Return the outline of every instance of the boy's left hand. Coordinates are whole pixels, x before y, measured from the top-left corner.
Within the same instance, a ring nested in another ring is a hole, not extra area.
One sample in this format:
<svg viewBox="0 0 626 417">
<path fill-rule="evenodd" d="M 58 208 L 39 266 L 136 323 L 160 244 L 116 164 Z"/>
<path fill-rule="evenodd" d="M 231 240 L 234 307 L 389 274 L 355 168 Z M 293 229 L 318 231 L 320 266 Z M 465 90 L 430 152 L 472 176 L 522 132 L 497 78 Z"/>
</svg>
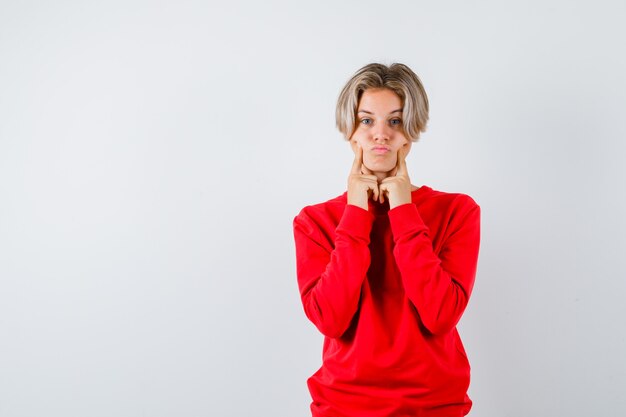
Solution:
<svg viewBox="0 0 626 417">
<path fill-rule="evenodd" d="M 409 148 L 405 145 L 398 150 L 397 163 L 392 175 L 382 180 L 379 186 L 379 194 L 380 202 L 383 203 L 385 195 L 389 201 L 390 209 L 403 204 L 411 203 L 411 190 L 412 188 L 406 164 L 406 158 Z"/>
</svg>

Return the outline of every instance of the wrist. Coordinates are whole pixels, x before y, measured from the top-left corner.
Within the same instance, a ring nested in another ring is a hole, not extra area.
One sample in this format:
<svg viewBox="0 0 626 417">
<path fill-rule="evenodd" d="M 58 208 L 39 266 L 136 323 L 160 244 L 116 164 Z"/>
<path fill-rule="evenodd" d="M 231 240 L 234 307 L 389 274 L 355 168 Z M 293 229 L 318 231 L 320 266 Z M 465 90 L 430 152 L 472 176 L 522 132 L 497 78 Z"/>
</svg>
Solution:
<svg viewBox="0 0 626 417">
<path fill-rule="evenodd" d="M 392 209 L 399 206 L 412 203 L 412 201 L 409 194 L 409 198 L 399 198 L 391 199 L 389 200 L 390 208 L 391 209 Z"/>
<path fill-rule="evenodd" d="M 359 198 L 352 198 L 348 195 L 347 204 L 352 205 L 358 207 L 367 211 L 369 210 L 369 207 L 367 199 Z"/>
</svg>

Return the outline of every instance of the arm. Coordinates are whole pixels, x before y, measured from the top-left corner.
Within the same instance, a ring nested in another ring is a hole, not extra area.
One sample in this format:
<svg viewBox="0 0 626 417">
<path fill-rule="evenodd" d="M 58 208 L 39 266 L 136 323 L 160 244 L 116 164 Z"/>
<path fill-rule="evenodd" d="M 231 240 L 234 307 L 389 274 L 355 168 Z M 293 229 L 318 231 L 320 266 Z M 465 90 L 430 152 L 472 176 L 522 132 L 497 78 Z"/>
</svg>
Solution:
<svg viewBox="0 0 626 417">
<path fill-rule="evenodd" d="M 367 210 L 348 204 L 335 231 L 336 235 L 333 249 L 322 235 L 319 226 L 303 211 L 294 220 L 294 235 L 296 247 L 297 275 L 301 298 L 306 315 L 325 336 L 338 338 L 345 332 L 358 309 L 361 287 L 370 264 L 369 237 L 374 217 Z"/>
<path fill-rule="evenodd" d="M 448 225 L 450 230 L 438 256 L 434 252 L 428 229 L 414 204 L 405 204 L 390 210 L 389 215 L 395 244 L 394 255 L 400 271 L 406 294 L 417 310 L 424 326 L 433 334 L 442 334 L 450 331 L 455 327 L 466 307 L 474 284 L 480 240 L 480 207 L 469 198 Z"/>
</svg>

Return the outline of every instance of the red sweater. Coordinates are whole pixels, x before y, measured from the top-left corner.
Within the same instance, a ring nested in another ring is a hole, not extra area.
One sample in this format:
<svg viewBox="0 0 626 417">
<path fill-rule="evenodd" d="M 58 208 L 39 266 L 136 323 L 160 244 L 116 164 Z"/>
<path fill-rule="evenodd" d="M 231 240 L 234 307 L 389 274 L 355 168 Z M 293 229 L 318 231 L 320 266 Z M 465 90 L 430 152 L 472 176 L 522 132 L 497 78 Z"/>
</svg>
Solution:
<svg viewBox="0 0 626 417">
<path fill-rule="evenodd" d="M 369 211 L 347 204 L 347 192 L 324 203 L 305 207 L 294 219 L 298 284 L 305 313 L 324 336 L 323 365 L 306 381 L 312 397 L 311 409 L 313 417 L 338 417 L 465 416 L 473 405 L 467 394 L 470 375 L 470 367 L 456 327 L 467 305 L 475 279 L 480 237 L 480 207 L 467 195 L 442 192 L 423 186 L 412 192 L 412 203 L 389 209 L 388 203 L 369 202 Z"/>
</svg>

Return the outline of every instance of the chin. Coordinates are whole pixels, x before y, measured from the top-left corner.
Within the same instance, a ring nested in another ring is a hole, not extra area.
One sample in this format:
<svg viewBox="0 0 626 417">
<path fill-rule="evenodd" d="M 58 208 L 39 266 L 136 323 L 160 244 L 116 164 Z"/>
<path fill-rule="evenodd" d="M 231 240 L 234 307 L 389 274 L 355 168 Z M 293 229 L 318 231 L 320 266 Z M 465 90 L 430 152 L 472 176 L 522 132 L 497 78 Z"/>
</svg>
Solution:
<svg viewBox="0 0 626 417">
<path fill-rule="evenodd" d="M 396 164 L 396 160 L 391 163 L 392 161 L 381 161 L 377 163 L 364 163 L 365 167 L 369 169 L 370 171 L 374 172 L 383 173 L 387 173 L 391 171 L 395 168 Z"/>
</svg>

